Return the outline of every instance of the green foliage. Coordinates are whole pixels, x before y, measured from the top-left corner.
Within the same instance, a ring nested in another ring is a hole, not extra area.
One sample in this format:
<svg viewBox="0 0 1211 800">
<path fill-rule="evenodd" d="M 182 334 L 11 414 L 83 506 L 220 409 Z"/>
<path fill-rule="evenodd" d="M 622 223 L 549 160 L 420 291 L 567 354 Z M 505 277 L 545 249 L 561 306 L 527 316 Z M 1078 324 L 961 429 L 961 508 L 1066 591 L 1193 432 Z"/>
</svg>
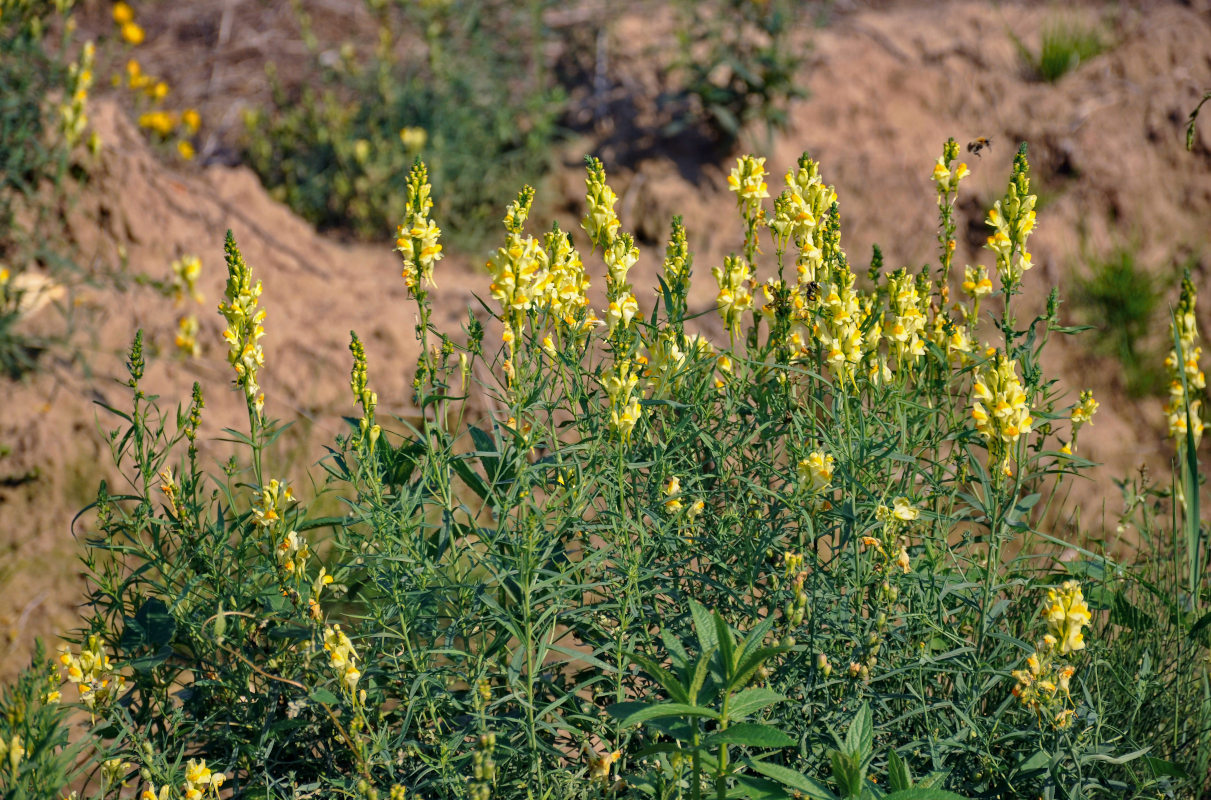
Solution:
<svg viewBox="0 0 1211 800">
<path fill-rule="evenodd" d="M 459 337 L 432 328 L 422 268 L 411 288 L 421 323 L 411 420 L 381 417 L 363 347 L 354 336 L 351 387 L 357 415 L 327 453 L 322 494 L 343 498 L 342 514 L 321 513 L 323 497 L 294 498 L 270 455 L 283 427 L 260 416 L 259 385 L 259 285 L 229 236 L 228 338 L 250 425 L 222 434 L 237 450 L 221 472 L 205 471 L 197 457 L 202 394 L 173 415 L 144 393 L 142 341 L 131 348 L 130 400 L 109 440 L 127 483 L 99 492 L 86 562 L 93 593 L 79 644 L 112 654 L 113 667 L 93 666 L 96 681 L 127 680 L 119 696 L 91 696 L 99 760 L 126 759 L 157 787 L 224 773 L 224 797 L 472 797 L 602 797 L 621 781 L 657 796 L 870 798 L 1188 796 L 1203 789 L 1211 716 L 1203 647 L 1211 604 L 1197 504 L 1198 461 L 1189 447 L 1183 488 L 1135 507 L 1155 532 L 1181 541 L 1134 566 L 1055 537 L 1068 484 L 1091 464 L 1056 447 L 1072 413 L 1039 365 L 1051 335 L 1061 335 L 1054 298 L 1043 315 L 1015 322 L 1019 274 L 999 291 L 996 353 L 960 347 L 980 317 L 975 305 L 944 306 L 936 272 L 877 274 L 872 291 L 857 290 L 841 243 L 838 205 L 805 155 L 764 228 L 761 162 L 742 159 L 735 182 L 745 220 L 745 255 L 716 270 L 736 334 L 715 346 L 686 332 L 692 263 L 683 226 L 675 221 L 657 296 L 645 313 L 628 316 L 633 239 L 618 229 L 600 162 L 589 160 L 588 252 L 603 252 L 611 306 L 599 328 L 577 301 L 583 264 L 559 228 L 537 238 L 524 233 L 533 193 L 528 187 L 506 213 L 506 242 L 490 264 L 504 345 L 493 349 L 474 313 Z M 1030 266 L 1019 254 L 1033 204 L 1024 149 L 996 218 L 998 264 Z M 769 303 L 756 315 L 745 309 L 749 267 L 769 280 Z M 423 168 L 413 171 L 414 217 L 425 217 Z M 945 200 L 955 179 L 944 162 L 934 177 Z M 799 283 L 780 281 L 781 264 L 804 267 Z M 1012 432 L 993 422 L 1023 413 Z M 866 351 L 847 359 L 855 334 Z"/>
<path fill-rule="evenodd" d="M 1044 26 L 1038 51 L 1032 51 L 1019 39 L 1011 34 L 1020 56 L 1036 78 L 1053 84 L 1066 74 L 1075 70 L 1083 62 L 1105 51 L 1109 45 L 1098 26 L 1090 26 L 1072 18 L 1060 17 L 1051 20 Z"/>
<path fill-rule="evenodd" d="M 42 337 L 35 338 L 17 328 L 26 291 L 19 276 L 33 265 L 44 266 L 60 277 L 73 266 L 57 233 L 63 226 L 57 211 L 74 176 L 67 140 L 59 129 L 62 112 L 48 100 L 72 92 L 67 32 L 58 37 L 73 3 L 67 0 L 0 0 L 0 375 L 13 380 L 34 368 L 40 352 L 62 342 Z"/>
<path fill-rule="evenodd" d="M 1098 329 L 1098 337 L 1094 343 L 1096 349 L 1115 355 L 1123 365 L 1127 391 L 1134 396 L 1159 393 L 1166 389 L 1161 359 L 1148 346 L 1147 336 L 1157 322 L 1157 310 L 1161 300 L 1159 283 L 1138 263 L 1135 250 L 1122 245 L 1103 258 L 1090 257 L 1083 274 L 1078 274 L 1074 299 L 1077 306 L 1083 309 L 1088 322 Z"/>
<path fill-rule="evenodd" d="M 402 183 L 415 156 L 423 156 L 438 187 L 437 216 L 456 233 L 456 242 L 465 247 L 477 245 L 518 183 L 537 180 L 547 171 L 565 102 L 563 93 L 542 63 L 542 0 L 531 0 L 525 8 L 494 0 L 458 0 L 442 3 L 369 3 L 380 23 L 380 45 L 369 59 L 345 45 L 337 62 L 325 61 L 301 11 L 298 18 L 315 53 L 317 79 L 286 92 L 271 70 L 270 77 L 276 88 L 271 106 L 246 115 L 246 158 L 273 195 L 322 229 L 344 229 L 369 240 L 390 237 L 404 214 Z"/>
<path fill-rule="evenodd" d="M 749 0 L 720 0 L 711 3 L 682 2 L 682 23 L 680 27 L 680 57 L 677 65 L 678 87 L 693 100 L 692 113 L 673 125 L 669 132 L 674 133 L 691 124 L 702 123 L 727 146 L 734 143 L 745 127 L 755 122 L 764 124 L 768 138 L 774 129 L 786 126 L 788 102 L 805 94 L 796 81 L 796 74 L 804 60 L 801 48 L 791 40 L 802 11 L 787 0 L 756 2 Z"/>
<path fill-rule="evenodd" d="M 54 666 L 45 656 L 41 641 L 37 641 L 33 662 L 0 695 L 0 796 L 7 800 L 41 800 L 61 796 L 63 791 L 77 775 L 73 760 L 78 747 L 68 746 L 68 710 L 57 701 L 51 693 L 57 694 L 59 683 Z"/>
</svg>

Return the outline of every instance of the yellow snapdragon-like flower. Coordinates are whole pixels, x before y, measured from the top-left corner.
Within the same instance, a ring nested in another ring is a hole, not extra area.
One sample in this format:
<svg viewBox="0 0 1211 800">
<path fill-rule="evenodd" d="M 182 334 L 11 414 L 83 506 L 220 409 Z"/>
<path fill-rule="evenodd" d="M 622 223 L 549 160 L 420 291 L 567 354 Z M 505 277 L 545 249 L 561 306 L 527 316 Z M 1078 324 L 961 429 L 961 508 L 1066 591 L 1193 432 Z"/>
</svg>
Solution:
<svg viewBox="0 0 1211 800">
<path fill-rule="evenodd" d="M 662 491 L 665 496 L 664 507 L 667 512 L 674 514 L 682 510 L 684 506 L 681 497 L 682 494 L 680 480 L 676 475 L 668 479 L 662 487 Z"/>
<path fill-rule="evenodd" d="M 1049 633 L 1054 637 L 1060 654 L 1064 655 L 1084 648 L 1083 628 L 1091 623 L 1091 615 L 1078 582 L 1071 580 L 1063 583 L 1059 590 L 1053 589 L 1049 590 L 1045 614 Z"/>
<path fill-rule="evenodd" d="M 945 157 L 939 157 L 932 172 L 932 178 L 937 186 L 939 195 L 944 195 L 957 189 L 959 182 L 971 172 L 965 163 L 959 163 L 953 170 L 949 167 Z"/>
<path fill-rule="evenodd" d="M 219 789 L 225 781 L 225 774 L 211 771 L 204 760 L 189 759 L 186 766 L 185 779 L 182 789 L 186 800 L 198 800 L 208 793 L 215 797 L 219 795 Z"/>
<path fill-rule="evenodd" d="M 892 356 L 900 368 L 911 367 L 925 353 L 925 341 L 922 335 L 925 330 L 927 319 L 924 312 L 928 307 L 929 296 L 919 292 L 913 276 L 905 269 L 899 269 L 889 277 L 889 312 L 885 320 L 884 334 L 889 344 Z"/>
<path fill-rule="evenodd" d="M 416 152 L 422 150 L 427 142 L 427 131 L 421 127 L 412 127 L 404 126 L 399 132 L 399 138 L 406 149 Z"/>
<path fill-rule="evenodd" d="M 835 470 L 834 457 L 830 454 L 826 454 L 820 451 L 812 451 L 806 459 L 799 460 L 797 467 L 800 489 L 812 495 L 818 495 L 824 492 L 830 484 Z"/>
<path fill-rule="evenodd" d="M 410 292 L 414 293 L 425 286 L 434 286 L 433 272 L 436 262 L 444 258 L 443 247 L 440 242 L 441 230 L 428 216 L 433 204 L 430 196 L 432 187 L 428 180 L 428 172 L 423 162 L 417 159 L 411 169 L 408 180 L 405 219 L 396 229 L 396 250 L 400 253 L 403 264 L 402 276 Z"/>
<path fill-rule="evenodd" d="M 68 681 L 77 686 L 81 701 L 93 712 L 102 712 L 124 689 L 125 677 L 114 674 L 113 667 L 101 641 L 97 635 L 90 635 L 87 642 L 78 656 L 73 654 L 69 646 L 65 645 L 60 649 L 59 661 L 63 668 Z"/>
<path fill-rule="evenodd" d="M 727 256 L 722 267 L 713 267 L 712 272 L 719 288 L 717 299 L 718 310 L 733 337 L 738 335 L 744 312 L 752 306 L 753 298 L 750 285 L 751 271 L 748 263 L 743 257 Z"/>
<path fill-rule="evenodd" d="M 616 364 L 614 371 L 605 379 L 604 383 L 611 414 L 611 427 L 620 437 L 625 442 L 629 440 L 630 436 L 642 413 L 639 398 L 635 393 L 638 377 L 629 361 L 621 361 Z"/>
<path fill-rule="evenodd" d="M 727 179 L 729 189 L 737 195 L 738 201 L 742 208 L 750 208 L 759 204 L 761 200 L 769 197 L 768 188 L 765 178 L 766 174 L 764 166 L 766 158 L 757 158 L 747 154 L 737 159 L 737 166 L 733 168 Z"/>
<path fill-rule="evenodd" d="M 607 335 L 612 335 L 620 324 L 624 327 L 628 326 L 639 311 L 638 302 L 633 294 L 627 294 L 626 296 L 610 302 L 606 312 Z"/>
<path fill-rule="evenodd" d="M 200 276 L 202 266 L 199 258 L 195 255 L 186 255 L 171 262 L 171 269 L 173 274 L 172 283 L 173 298 L 176 305 L 182 305 L 188 297 L 199 303 L 204 302 L 204 298 L 197 287 L 197 282 Z"/>
<path fill-rule="evenodd" d="M 1023 148 L 1015 158 L 1013 173 L 1005 197 L 996 202 L 988 214 L 986 222 L 995 231 L 987 240 L 986 247 L 996 255 L 997 263 L 996 267 L 1003 286 L 1011 291 L 1019 284 L 1023 274 L 1033 266 L 1031 255 L 1026 249 L 1026 243 L 1035 225 L 1037 196 L 1030 193 L 1029 167 Z"/>
<path fill-rule="evenodd" d="M 595 249 L 600 246 L 603 250 L 611 244 L 617 236 L 621 223 L 613 208 L 619 198 L 607 184 L 604 168 L 600 160 L 589 156 L 586 160 L 587 175 L 586 182 L 588 211 L 582 221 L 582 226 L 592 242 Z"/>
<path fill-rule="evenodd" d="M 82 48 L 79 60 L 69 65 L 66 87 L 67 91 L 67 101 L 60 105 L 60 129 L 68 146 L 73 147 L 80 142 L 87 125 L 86 101 L 93 82 L 93 66 L 95 54 L 95 44 L 89 40 Z"/>
<path fill-rule="evenodd" d="M 356 698 L 356 686 L 361 676 L 361 672 L 356 668 L 357 654 L 350 640 L 338 624 L 326 627 L 323 640 L 323 646 L 329 655 L 329 664 L 350 696 Z"/>
<path fill-rule="evenodd" d="M 1016 373 L 1016 362 L 997 354 L 993 362 L 980 371 L 973 389 L 974 400 L 972 408 L 972 417 L 978 430 L 989 444 L 990 451 L 998 460 L 1008 457 L 1008 446 L 1014 444 L 1022 435 L 1030 432 L 1033 420 L 1024 389 Z"/>
<path fill-rule="evenodd" d="M 1066 660 L 1085 647 L 1082 629 L 1090 624 L 1091 616 L 1078 582 L 1070 580 L 1057 589 L 1049 589 L 1043 615 L 1049 630 L 1037 644 L 1035 651 L 1026 658 L 1026 669 L 1013 670 L 1012 674 L 1016 681 L 1013 692 L 1022 704 L 1034 711 L 1040 723 L 1045 723 L 1055 728 L 1063 728 L 1069 725 L 1074 714 L 1070 696 L 1070 683 L 1076 668 Z"/>
<path fill-rule="evenodd" d="M 962 284 L 963 291 L 972 298 L 978 300 L 992 293 L 993 285 L 984 266 L 980 265 L 975 267 L 967 266 L 964 272 L 964 280 Z"/>
<path fill-rule="evenodd" d="M 572 245 L 570 236 L 556 227 L 543 238 L 550 277 L 548 295 L 551 313 L 566 326 L 570 328 L 581 325 L 587 308 L 587 292 L 590 282 L 581 257 Z"/>
<path fill-rule="evenodd" d="M 1170 435 L 1181 443 L 1186 439 L 1188 426 L 1187 411 L 1188 405 L 1194 443 L 1197 448 L 1204 430 L 1204 423 L 1202 419 L 1202 395 L 1206 385 L 1206 376 L 1200 365 L 1202 349 L 1198 343 L 1199 337 L 1195 312 L 1197 294 L 1188 273 L 1183 281 L 1179 302 L 1174 314 L 1173 337 L 1181 349 L 1180 358 L 1176 345 L 1166 357 L 1165 365 L 1170 377 L 1169 400 L 1164 409 L 1168 423 Z"/>
<path fill-rule="evenodd" d="M 262 323 L 266 317 L 266 310 L 258 308 L 258 300 L 263 288 L 260 281 L 253 282 L 251 271 L 242 257 L 232 234 L 228 231 L 224 248 L 229 275 L 225 291 L 225 301 L 220 303 L 218 308 L 229 324 L 222 335 L 229 345 L 228 359 L 236 374 L 236 384 L 243 390 L 250 407 L 259 416 L 264 406 L 264 397 L 257 382 L 257 373 L 264 364 L 264 356 L 259 340 L 265 335 Z"/>
<path fill-rule="evenodd" d="M 200 346 L 197 338 L 200 328 L 199 318 L 192 314 L 180 318 L 178 322 L 178 331 L 174 340 L 175 347 L 183 356 L 194 358 L 200 355 Z"/>
</svg>

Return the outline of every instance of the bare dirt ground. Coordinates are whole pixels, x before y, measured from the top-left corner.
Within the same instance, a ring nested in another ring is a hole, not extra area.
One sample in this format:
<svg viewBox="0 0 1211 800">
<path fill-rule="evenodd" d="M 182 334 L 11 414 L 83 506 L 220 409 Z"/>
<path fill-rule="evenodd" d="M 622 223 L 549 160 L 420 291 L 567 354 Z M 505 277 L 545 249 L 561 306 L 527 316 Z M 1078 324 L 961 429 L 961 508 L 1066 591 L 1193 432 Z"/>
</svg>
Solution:
<svg viewBox="0 0 1211 800">
<path fill-rule="evenodd" d="M 71 525 L 102 479 L 121 487 L 104 434 L 118 425 L 96 402 L 128 407 L 122 361 L 136 328 L 144 329 L 152 355 L 145 383 L 172 410 L 199 380 L 206 394 L 203 435 L 239 426 L 244 403 L 230 390 L 222 318 L 213 310 L 223 290 L 222 239 L 229 227 L 264 287 L 267 414 L 297 423 L 277 452 L 282 471 L 299 481 L 350 412 L 348 331 L 355 328 L 365 342 L 381 415 L 406 414 L 417 351 L 413 315 L 390 244 L 353 244 L 317 234 L 268 195 L 248 169 L 233 165 L 240 107 L 264 97 L 263 62 L 301 60 L 306 52 L 288 35 L 288 4 L 232 0 L 136 5 L 149 37 L 139 56 L 207 119 L 200 162 L 185 168 L 153 154 L 118 102 L 100 96 L 89 112 L 104 144 L 97 167 L 73 206 L 70 229 L 90 262 L 166 278 L 172 259 L 194 252 L 203 258 L 202 356 L 186 362 L 172 355 L 178 310 L 159 293 L 132 280 L 73 290 L 69 299 L 87 326 L 76 342 L 88 355 L 88 369 L 51 359 L 24 381 L 1 385 L 0 442 L 12 450 L 0 463 L 0 680 L 25 663 L 35 635 L 50 640 L 73 625 L 83 588 L 78 539 L 88 535 L 88 516 Z M 1193 152 L 1184 150 L 1185 117 L 1211 83 L 1211 13 L 1207 2 L 1067 6 L 1064 13 L 1105 25 L 1114 45 L 1053 85 L 1028 79 L 1009 32 L 1033 47 L 1054 10 L 1041 4 L 919 3 L 833 6 L 826 27 L 803 31 L 811 50 L 801 78 L 809 96 L 793 105 L 790 125 L 773 139 L 768 165 L 777 177 L 806 150 L 840 194 L 844 243 L 854 265 L 864 265 L 875 242 L 883 248 L 889 269 L 934 260 L 936 216 L 930 173 L 945 138 L 992 137 L 993 149 L 967 161 L 974 171 L 961 190 L 958 265 L 992 262 L 982 250 L 985 210 L 1003 193 L 1017 141 L 1028 141 L 1040 207 L 1027 299 L 1038 306 L 1053 284 L 1069 294 L 1086 258 L 1131 246 L 1142 264 L 1173 286 L 1178 264 L 1190 264 L 1203 295 L 1199 324 L 1211 331 L 1211 117 L 1199 128 Z M 644 254 L 632 275 L 646 308 L 672 214 L 685 216 L 698 275 L 692 303 L 709 310 L 715 293 L 708 269 L 741 242 L 725 178 L 731 162 L 712 163 L 667 141 L 638 155 L 619 139 L 629 120 L 616 119 L 612 139 L 579 138 L 566 146 L 566 164 L 544 185 L 570 223 L 582 202 L 581 155 L 594 149 L 605 155 L 625 228 L 637 231 Z M 1112 481 L 1144 465 L 1164 475 L 1169 457 L 1160 398 L 1127 399 L 1117 360 L 1093 354 L 1087 339 L 1056 343 L 1047 366 L 1070 392 L 1093 387 L 1102 409 L 1081 438 L 1081 453 L 1104 464 L 1072 496 L 1084 529 L 1098 534 L 1120 506 Z M 616 91 L 640 91 L 665 31 L 650 7 L 618 17 L 606 28 Z M 438 327 L 455 332 L 486 285 L 481 254 L 452 254 L 438 266 Z M 359 18 L 340 15 L 338 2 L 316 3 L 315 11 L 356 35 Z M 107 4 L 87 4 L 83 27 L 105 28 Z M 45 311 L 27 324 L 54 327 L 53 313 Z"/>
</svg>

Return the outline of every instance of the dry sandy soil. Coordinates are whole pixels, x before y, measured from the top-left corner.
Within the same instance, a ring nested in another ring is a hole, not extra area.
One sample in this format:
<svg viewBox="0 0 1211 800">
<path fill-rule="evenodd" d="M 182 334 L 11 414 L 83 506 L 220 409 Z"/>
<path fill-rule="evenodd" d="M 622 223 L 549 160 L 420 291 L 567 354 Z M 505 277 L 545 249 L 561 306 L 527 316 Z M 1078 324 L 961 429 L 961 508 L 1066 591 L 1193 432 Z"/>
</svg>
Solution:
<svg viewBox="0 0 1211 800">
<path fill-rule="evenodd" d="M 68 298 L 85 324 L 75 343 L 88 355 L 88 368 L 52 359 L 20 383 L 3 383 L 0 442 L 12 449 L 0 462 L 0 680 L 26 661 L 34 636 L 53 637 L 73 624 L 84 583 L 76 558 L 88 521 L 71 522 L 103 477 L 120 486 L 104 433 L 117 425 L 96 403 L 127 407 L 122 356 L 136 329 L 144 328 L 152 354 L 145 384 L 171 409 L 186 400 L 195 379 L 206 390 L 205 436 L 241 420 L 242 401 L 229 389 L 221 317 L 212 311 L 223 289 L 222 237 L 229 227 L 264 287 L 267 412 L 297 424 L 276 453 L 284 471 L 299 481 L 350 412 L 348 330 L 356 329 L 365 342 L 381 414 L 408 414 L 409 387 L 417 353 L 413 315 L 390 244 L 353 244 L 321 236 L 269 197 L 250 170 L 229 164 L 241 106 L 264 96 L 263 60 L 301 58 L 302 48 L 285 33 L 265 33 L 286 15 L 287 3 L 209 0 L 187 4 L 135 4 L 150 37 L 140 56 L 208 119 L 201 162 L 187 167 L 156 157 L 119 103 L 100 97 L 90 110 L 104 150 L 68 221 L 87 262 L 165 278 L 172 259 L 191 252 L 203 257 L 202 357 L 186 362 L 172 355 L 178 310 L 160 294 L 131 280 L 72 290 Z M 992 137 L 993 149 L 967 161 L 974 171 L 961 190 L 959 264 L 983 262 L 984 212 L 1002 192 L 1017 141 L 1029 141 L 1035 184 L 1044 200 L 1032 245 L 1036 267 L 1027 277 L 1028 299 L 1039 304 L 1053 284 L 1068 292 L 1085 259 L 1128 245 L 1143 265 L 1172 284 L 1179 264 L 1192 263 L 1197 286 L 1211 287 L 1211 117 L 1200 127 L 1192 153 L 1184 149 L 1185 117 L 1211 83 L 1211 15 L 1207 3 L 1067 5 L 1065 13 L 1102 24 L 1115 44 L 1054 85 L 1033 81 L 1025 73 L 1008 32 L 1033 45 L 1055 10 L 1041 5 L 950 2 L 833 6 L 827 26 L 803 33 L 812 48 L 801 78 L 809 96 L 793 105 L 790 126 L 775 137 L 768 163 L 777 176 L 808 150 L 840 195 L 845 246 L 854 264 L 864 264 L 874 243 L 882 245 L 889 268 L 932 260 L 937 216 L 929 173 L 944 140 Z M 704 310 L 713 302 L 709 268 L 740 243 L 724 178 L 730 166 L 669 145 L 636 156 L 614 139 L 574 141 L 547 189 L 572 221 L 581 201 L 583 151 L 602 151 L 619 195 L 623 225 L 638 232 L 645 253 L 633 274 L 640 289 L 653 288 L 671 215 L 685 216 L 698 274 L 692 303 Z M 1082 453 L 1104 464 L 1073 496 L 1084 527 L 1096 533 L 1119 506 L 1112 481 L 1144 464 L 1164 475 L 1169 459 L 1159 398 L 1128 400 L 1116 360 L 1092 354 L 1088 340 L 1057 342 L 1047 366 L 1070 392 L 1091 386 L 1103 404 L 1093 426 L 1081 435 Z M 653 50 L 671 30 L 650 7 L 616 18 L 607 28 L 614 84 L 620 91 L 642 91 Z M 479 254 L 453 254 L 439 265 L 438 326 L 455 332 L 486 283 Z M 104 28 L 106 4 L 86 3 L 84 27 Z M 1211 331 L 1211 292 L 1204 291 L 1200 323 Z M 27 324 L 53 328 L 55 314 L 45 311 Z M 343 5 L 329 1 L 305 4 L 329 14 Z"/>
</svg>

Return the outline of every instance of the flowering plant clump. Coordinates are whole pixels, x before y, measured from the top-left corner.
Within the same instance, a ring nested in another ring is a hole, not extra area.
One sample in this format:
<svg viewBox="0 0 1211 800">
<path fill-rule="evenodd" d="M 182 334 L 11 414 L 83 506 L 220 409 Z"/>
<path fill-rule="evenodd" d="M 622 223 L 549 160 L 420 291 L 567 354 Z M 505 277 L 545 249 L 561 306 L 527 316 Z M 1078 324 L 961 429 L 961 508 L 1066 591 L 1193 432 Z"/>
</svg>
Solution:
<svg viewBox="0 0 1211 800">
<path fill-rule="evenodd" d="M 228 323 L 223 335 L 228 344 L 228 360 L 235 370 L 237 385 L 242 389 L 248 404 L 260 415 L 265 399 L 257 381 L 258 370 L 264 365 L 264 354 L 259 342 L 265 332 L 262 323 L 267 315 L 266 309 L 258 308 L 258 299 L 263 288 L 260 281 L 253 282 L 251 273 L 229 230 L 224 247 L 229 276 L 226 284 L 225 300 L 217 307 Z"/>
<path fill-rule="evenodd" d="M 1205 374 L 1200 365 L 1202 349 L 1198 343 L 1199 337 L 1195 312 L 1197 293 L 1188 275 L 1183 279 L 1181 293 L 1178 305 L 1174 312 L 1173 335 L 1175 345 L 1166 358 L 1165 365 L 1169 373 L 1169 400 L 1165 407 L 1170 436 L 1182 442 L 1189 432 L 1197 449 L 1205 427 L 1202 418 L 1202 393 L 1206 386 Z"/>
<path fill-rule="evenodd" d="M 1069 685 L 1076 669 L 1069 661 L 1075 653 L 1085 648 L 1083 629 L 1090 624 L 1092 617 L 1078 582 L 1069 580 L 1063 583 L 1059 590 L 1050 588 L 1044 610 L 1044 616 L 1048 630 L 1026 661 L 1026 669 L 1013 670 L 1012 674 L 1017 682 L 1012 692 L 1023 705 L 1031 709 L 1040 721 L 1058 729 L 1070 726 L 1074 712 Z"/>
<path fill-rule="evenodd" d="M 1122 520 L 1174 551 L 1138 565 L 1086 550 L 1083 518 L 1064 503 L 1068 481 L 1089 464 L 1071 453 L 1098 406 L 1088 392 L 1066 405 L 1039 362 L 1051 335 L 1064 333 L 1053 301 L 1023 328 L 1014 319 L 1033 211 L 1024 149 L 996 217 L 1011 245 L 997 288 L 982 267 L 949 276 L 964 169 L 950 140 L 933 178 L 939 206 L 938 263 L 915 272 L 850 265 L 837 196 L 805 153 L 772 198 L 761 158 L 741 157 L 733 174 L 743 249 L 713 265 L 720 317 L 695 321 L 692 231 L 675 219 L 662 260 L 648 266 L 621 218 L 602 162 L 588 159 L 582 232 L 533 227 L 536 191 L 526 186 L 505 209 L 501 241 L 488 258 L 484 304 L 503 340 L 472 314 L 458 337 L 432 325 L 440 250 L 427 167 L 414 161 L 396 243 L 419 324 L 411 414 L 379 414 L 408 401 L 379 399 L 361 338 L 352 334 L 348 426 L 320 462 L 323 478 L 287 486 L 271 445 L 281 429 L 259 399 L 261 287 L 229 236 L 225 335 L 249 429 L 223 434 L 235 453 L 216 476 L 200 468 L 201 389 L 173 428 L 141 388 L 145 356 L 138 336 L 129 363 L 132 409 L 113 441 L 115 457 L 135 477 L 123 494 L 99 492 L 86 564 L 94 587 L 78 673 L 125 687 L 93 708 L 112 736 L 94 757 L 120 782 L 135 761 L 154 800 L 189 794 L 242 798 L 301 792 L 355 798 L 567 797 L 588 800 L 624 790 L 652 798 L 762 796 L 860 797 L 877 777 L 889 796 L 980 797 L 1189 794 L 1211 749 L 1211 711 L 1202 712 L 1207 572 L 1194 503 L 1197 468 L 1182 493 L 1130 488 Z M 602 276 L 604 300 L 589 299 L 590 273 Z M 1048 590 L 1041 618 L 1028 599 Z M 1182 519 L 1184 538 L 1163 528 Z"/>
</svg>

